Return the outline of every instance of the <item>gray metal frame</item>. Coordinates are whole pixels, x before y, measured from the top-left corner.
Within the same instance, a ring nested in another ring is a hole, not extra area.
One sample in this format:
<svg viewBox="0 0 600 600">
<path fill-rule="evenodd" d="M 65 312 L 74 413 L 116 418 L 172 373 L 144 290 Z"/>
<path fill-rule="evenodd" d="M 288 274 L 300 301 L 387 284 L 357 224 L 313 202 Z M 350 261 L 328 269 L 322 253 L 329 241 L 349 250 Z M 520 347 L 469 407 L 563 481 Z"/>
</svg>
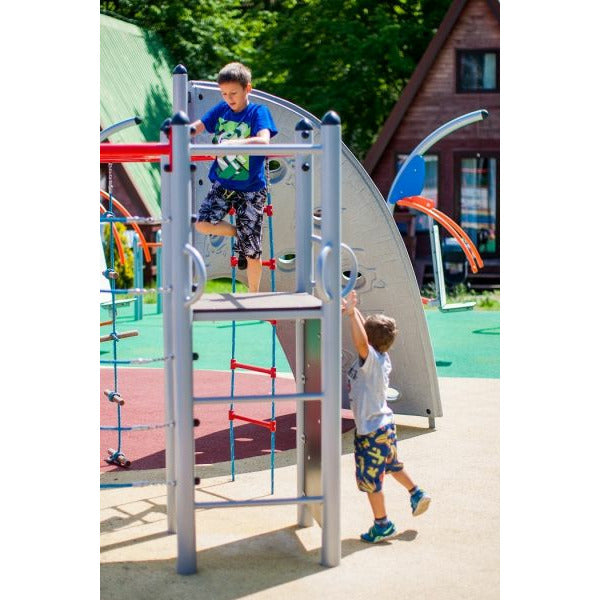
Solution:
<svg viewBox="0 0 600 600">
<path fill-rule="evenodd" d="M 321 400 L 322 495 L 307 495 L 303 488 L 302 456 L 299 456 L 298 497 L 212 503 L 194 502 L 194 458 L 193 405 L 211 402 L 230 402 L 229 397 L 193 398 L 191 330 L 193 318 L 204 318 L 196 314 L 194 301 L 201 295 L 205 276 L 204 263 L 191 245 L 191 194 L 190 169 L 192 156 L 240 153 L 264 156 L 265 145 L 230 145 L 223 147 L 190 143 L 189 119 L 185 113 L 187 74 L 179 66 L 174 73 L 174 107 L 176 112 L 171 120 L 172 164 L 162 163 L 164 287 L 174 292 L 167 296 L 164 309 L 165 353 L 174 357 L 165 374 L 166 413 L 174 416 L 173 440 L 167 442 L 167 479 L 175 479 L 174 498 L 167 498 L 168 528 L 177 532 L 177 574 L 196 573 L 195 509 L 217 506 L 264 506 L 294 503 L 298 505 L 298 522 L 305 525 L 311 516 L 305 510 L 309 504 L 322 503 L 323 511 L 321 563 L 327 566 L 339 565 L 341 557 L 340 521 L 341 403 L 341 257 L 341 123 L 336 113 L 328 113 L 323 120 L 321 131 L 322 145 L 314 145 L 310 128 L 298 128 L 296 144 L 273 144 L 269 146 L 269 156 L 280 154 L 296 154 L 296 197 L 298 221 L 296 259 L 298 265 L 296 294 L 300 297 L 312 292 L 312 209 L 313 183 L 312 154 L 322 154 L 322 245 L 319 277 L 327 294 L 322 307 L 286 309 L 279 318 L 321 319 L 322 391 L 304 395 L 300 380 L 296 394 L 286 395 L 280 399 L 295 399 L 303 422 L 303 404 L 306 399 Z M 193 297 L 189 295 L 192 283 L 191 254 L 202 279 Z M 240 315 L 234 312 L 225 318 L 240 319 Z M 252 316 L 252 311 L 246 311 L 243 318 Z M 300 426 L 298 436 L 300 443 L 303 435 Z"/>
</svg>

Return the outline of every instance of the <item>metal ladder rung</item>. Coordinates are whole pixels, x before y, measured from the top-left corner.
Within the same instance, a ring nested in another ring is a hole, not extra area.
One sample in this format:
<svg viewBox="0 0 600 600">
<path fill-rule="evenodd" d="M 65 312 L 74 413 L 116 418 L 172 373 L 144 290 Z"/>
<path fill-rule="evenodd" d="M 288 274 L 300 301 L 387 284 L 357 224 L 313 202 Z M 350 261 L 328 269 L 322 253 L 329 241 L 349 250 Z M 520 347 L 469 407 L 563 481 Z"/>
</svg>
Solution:
<svg viewBox="0 0 600 600">
<path fill-rule="evenodd" d="M 226 396 L 204 397 L 193 397 L 194 404 L 206 404 L 243 403 L 247 403 L 267 401 L 273 401 L 278 402 L 291 400 L 296 401 L 324 400 L 324 393 L 296 393 L 294 394 L 257 395 L 243 396 Z"/>
<path fill-rule="evenodd" d="M 196 502 L 195 503 L 195 508 L 217 508 L 249 506 L 273 506 L 295 504 L 317 504 L 323 502 L 323 496 L 301 496 L 303 497 L 289 498 L 261 499 L 252 500 L 230 501 Z"/>
</svg>

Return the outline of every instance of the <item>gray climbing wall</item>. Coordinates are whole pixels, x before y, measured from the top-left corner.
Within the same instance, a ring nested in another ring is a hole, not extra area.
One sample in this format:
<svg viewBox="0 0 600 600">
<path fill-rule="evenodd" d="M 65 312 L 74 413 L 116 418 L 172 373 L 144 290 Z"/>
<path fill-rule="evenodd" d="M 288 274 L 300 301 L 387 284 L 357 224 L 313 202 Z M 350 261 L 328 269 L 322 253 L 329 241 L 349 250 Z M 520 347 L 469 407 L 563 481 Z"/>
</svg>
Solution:
<svg viewBox="0 0 600 600">
<path fill-rule="evenodd" d="M 342 173 L 342 241 L 352 248 L 359 262 L 359 276 L 356 285 L 360 309 L 364 315 L 384 313 L 395 318 L 399 329 L 399 335 L 390 353 L 393 368 L 390 385 L 401 392 L 401 397 L 390 405 L 395 413 L 428 417 L 441 417 L 442 413 L 435 363 L 426 321 L 414 272 L 404 244 L 384 199 L 375 185 L 347 147 L 343 146 Z M 294 157 L 276 159 L 280 166 L 271 170 L 272 200 L 274 207 L 274 244 L 276 263 L 276 286 L 278 291 L 293 291 L 295 287 L 294 261 L 283 257 L 295 254 L 295 218 Z M 295 126 L 304 117 L 313 125 L 315 142 L 320 143 L 320 121 L 305 110 L 280 98 L 255 90 L 250 95 L 251 100 L 268 106 L 280 131 L 273 141 L 279 143 L 293 143 Z M 229 238 L 206 236 L 195 232 L 194 243 L 204 257 L 209 278 L 231 277 Z M 222 98 L 216 83 L 191 81 L 189 85 L 189 115 L 192 121 L 199 118 Z M 193 174 L 193 206 L 195 212 L 210 187 L 208 172 L 211 163 L 199 161 L 197 170 Z M 278 337 L 291 365 L 295 369 L 294 325 L 290 322 L 280 322 L 277 326 Z M 317 155 L 313 160 L 314 168 L 315 196 L 313 200 L 314 216 L 314 233 L 320 236 L 320 159 Z M 355 356 L 348 327 L 343 328 L 343 367 L 346 371 Z M 265 217 L 263 250 L 265 259 L 269 256 L 267 221 Z M 270 273 L 266 268 L 261 283 L 261 290 L 270 290 Z M 195 138 L 196 143 L 210 143 L 210 135 L 202 134 Z M 349 270 L 351 262 L 342 251 L 342 270 Z M 349 406 L 344 389 L 343 406 Z"/>
</svg>

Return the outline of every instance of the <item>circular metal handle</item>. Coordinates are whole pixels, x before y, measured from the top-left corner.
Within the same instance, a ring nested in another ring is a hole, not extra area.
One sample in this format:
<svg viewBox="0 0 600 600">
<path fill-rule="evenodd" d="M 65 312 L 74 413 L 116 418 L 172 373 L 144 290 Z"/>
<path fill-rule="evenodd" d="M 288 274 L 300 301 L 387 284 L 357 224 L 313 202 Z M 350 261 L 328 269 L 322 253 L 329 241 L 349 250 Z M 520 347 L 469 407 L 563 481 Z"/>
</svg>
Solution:
<svg viewBox="0 0 600 600">
<path fill-rule="evenodd" d="M 190 296 L 186 296 L 184 305 L 188 307 L 199 299 L 204 291 L 207 279 L 207 273 L 205 264 L 201 255 L 195 247 L 188 243 L 184 247 L 184 252 L 188 254 L 192 259 L 196 266 L 197 273 L 199 277 L 199 282 L 195 292 Z"/>
<path fill-rule="evenodd" d="M 327 244 L 322 249 L 318 257 L 315 272 L 315 284 L 319 295 L 323 296 L 325 302 L 331 301 L 333 297 L 331 293 L 326 288 L 324 284 L 324 274 L 326 261 L 332 249 L 331 245 Z"/>
<path fill-rule="evenodd" d="M 323 279 L 324 273 L 325 263 L 331 249 L 331 245 L 327 244 L 320 253 L 317 262 L 317 267 L 315 275 L 315 283 L 319 292 L 326 298 L 326 301 L 330 301 L 332 297 L 331 293 L 325 288 Z M 353 263 L 348 280 L 348 282 L 341 292 L 341 297 L 345 298 L 354 288 L 358 277 L 359 270 L 357 257 L 351 248 L 344 242 L 339 245 L 348 252 Z M 312 241 L 321 244 L 323 239 L 315 234 L 311 236 Z M 324 256 L 322 252 L 328 248 Z"/>
</svg>

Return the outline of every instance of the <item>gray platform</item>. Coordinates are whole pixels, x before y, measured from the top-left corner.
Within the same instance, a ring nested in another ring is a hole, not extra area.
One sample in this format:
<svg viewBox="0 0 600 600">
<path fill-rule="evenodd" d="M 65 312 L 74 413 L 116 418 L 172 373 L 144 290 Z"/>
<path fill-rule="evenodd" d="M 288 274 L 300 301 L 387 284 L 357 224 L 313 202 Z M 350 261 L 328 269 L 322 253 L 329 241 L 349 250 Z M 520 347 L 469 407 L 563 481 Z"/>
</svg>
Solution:
<svg viewBox="0 0 600 600">
<path fill-rule="evenodd" d="M 204 294 L 199 301 L 192 305 L 193 319 L 199 321 L 240 320 L 267 320 L 308 318 L 321 318 L 322 301 L 309 293 L 261 292 L 249 294 Z"/>
</svg>

